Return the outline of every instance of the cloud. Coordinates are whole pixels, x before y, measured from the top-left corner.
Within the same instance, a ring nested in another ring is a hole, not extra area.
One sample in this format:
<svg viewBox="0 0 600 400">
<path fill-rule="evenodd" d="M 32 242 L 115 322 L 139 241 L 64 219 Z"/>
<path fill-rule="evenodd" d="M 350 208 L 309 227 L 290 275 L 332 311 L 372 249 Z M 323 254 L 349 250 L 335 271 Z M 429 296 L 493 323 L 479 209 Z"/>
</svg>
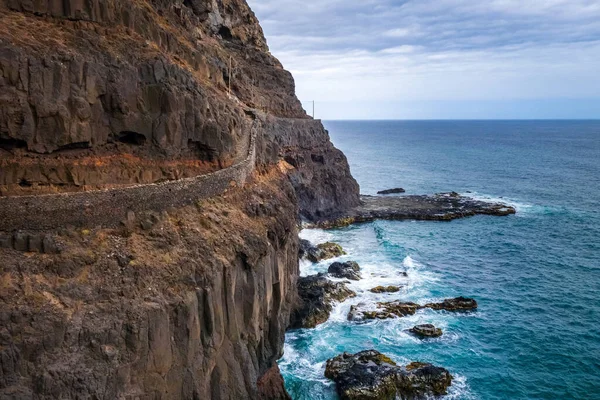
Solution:
<svg viewBox="0 0 600 400">
<path fill-rule="evenodd" d="M 600 97 L 600 81 L 600 0 L 546 0 L 540 1 L 504 0 L 326 0 L 319 1 L 279 0 L 249 0 L 250 4 L 261 21 L 272 52 L 296 77 L 298 95 L 302 100 L 387 102 L 392 101 L 502 100 L 515 99 Z"/>
</svg>

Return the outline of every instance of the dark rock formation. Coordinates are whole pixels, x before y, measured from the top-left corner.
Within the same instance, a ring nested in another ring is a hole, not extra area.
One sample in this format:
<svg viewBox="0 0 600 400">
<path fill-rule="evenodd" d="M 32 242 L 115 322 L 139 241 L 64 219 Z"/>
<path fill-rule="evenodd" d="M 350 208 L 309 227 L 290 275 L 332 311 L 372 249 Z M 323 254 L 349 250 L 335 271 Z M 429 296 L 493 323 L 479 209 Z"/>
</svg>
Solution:
<svg viewBox="0 0 600 400">
<path fill-rule="evenodd" d="M 383 195 L 392 194 L 396 194 L 405 193 L 405 189 L 401 188 L 392 188 L 394 189 L 389 189 L 376 192 L 378 193 L 376 194 Z"/>
<path fill-rule="evenodd" d="M 0 249 L 0 264 L 2 268 L 2 289 L 0 293 L 0 398 L 126 398 L 131 397 L 168 399 L 219 398 L 261 398 L 263 389 L 266 399 L 276 392 L 285 398 L 281 379 L 277 379 L 276 360 L 281 356 L 284 336 L 295 299 L 298 268 L 298 248 L 293 188 L 281 174 L 273 172 L 250 185 L 253 189 L 236 189 L 221 197 L 159 215 L 134 217 L 130 225 L 119 230 L 101 229 L 63 229 L 52 237 L 62 247 L 59 254 L 22 253 L 9 249 Z M 153 220 L 152 226 L 140 227 L 144 220 Z M 252 207 L 256 203 L 264 204 L 263 208 Z"/>
<path fill-rule="evenodd" d="M 319 220 L 313 225 L 322 228 L 333 228 L 347 226 L 354 223 L 367 222 L 379 219 L 394 220 L 423 220 L 446 221 L 477 215 L 485 215 L 504 216 L 515 214 L 516 210 L 512 207 L 504 204 L 484 202 L 461 196 L 456 192 L 432 195 L 390 196 L 361 196 L 361 204 L 348 212 L 342 213 Z"/>
<path fill-rule="evenodd" d="M 360 204 L 358 185 L 350 173 L 345 155 L 331 144 L 328 133 L 318 121 L 299 119 L 294 120 L 269 117 L 266 122 L 264 129 L 265 135 L 265 142 L 259 144 L 265 156 L 272 160 L 282 158 L 286 161 L 289 175 L 298 197 L 301 217 L 306 220 L 313 221 L 345 211 Z"/>
<path fill-rule="evenodd" d="M 401 287 L 391 285 L 386 287 L 382 286 L 378 286 L 371 289 L 369 290 L 373 293 L 395 293 L 400 291 Z"/>
<path fill-rule="evenodd" d="M 438 337 L 442 336 L 443 332 L 440 328 L 436 328 L 433 324 L 424 324 L 420 325 L 416 325 L 408 331 L 421 338 L 430 338 Z"/>
<path fill-rule="evenodd" d="M 341 256 L 346 254 L 342 247 L 338 243 L 329 242 L 323 243 L 316 246 L 311 245 L 310 242 L 305 241 L 302 245 L 303 247 L 301 251 L 302 255 L 310 261 L 315 263 L 320 261 L 329 259 Z"/>
<path fill-rule="evenodd" d="M 353 297 L 357 294 L 347 288 L 345 284 L 328 280 L 324 274 L 319 274 L 306 277 L 302 277 L 298 278 L 298 285 L 299 303 L 293 313 L 290 325 L 291 328 L 312 328 L 326 321 L 329 317 L 332 307 L 333 301 L 343 301 L 349 297 Z"/>
<path fill-rule="evenodd" d="M 346 262 L 335 262 L 330 265 L 328 269 L 328 273 L 332 276 L 338 278 L 353 280 L 361 280 L 360 267 L 355 261 L 348 261 Z"/>
<path fill-rule="evenodd" d="M 423 308 L 416 303 L 408 302 L 393 301 L 391 302 L 385 302 L 377 303 L 378 308 L 374 310 L 369 309 L 367 304 L 361 303 L 351 306 L 348 316 L 348 320 L 359 321 L 377 319 L 385 319 L 399 317 L 403 317 L 407 315 L 414 315 L 418 309 Z"/>
<path fill-rule="evenodd" d="M 321 123 L 307 117 L 294 93 L 294 79 L 269 52 L 256 18 L 243 0 L 92 0 L 0 0 L 0 197 L 118 188 L 179 179 L 224 169 L 248 156 L 252 127 L 256 127 L 256 167 L 247 186 L 229 185 L 212 199 L 201 201 L 191 193 L 173 203 L 165 201 L 157 218 L 144 201 L 157 202 L 151 187 L 119 230 L 84 225 L 75 216 L 60 229 L 3 233 L 0 237 L 0 398 L 250 399 L 287 397 L 275 360 L 281 356 L 284 334 L 296 296 L 298 269 L 297 215 L 310 220 L 358 205 L 358 189 L 343 154 L 333 147 Z M 111 200 L 103 203 L 110 210 Z"/>
<path fill-rule="evenodd" d="M 440 303 L 430 303 L 425 305 L 424 307 L 429 308 L 436 310 L 457 311 L 469 311 L 476 310 L 478 306 L 476 301 L 471 298 L 466 298 L 461 296 L 453 299 L 447 299 Z"/>
<path fill-rule="evenodd" d="M 430 303 L 423 305 L 410 302 L 393 301 L 389 302 L 378 302 L 374 310 L 368 304 L 362 303 L 351 306 L 348 316 L 348 320 L 359 321 L 377 319 L 386 319 L 398 317 L 402 317 L 415 314 L 418 309 L 429 308 L 436 310 L 442 310 L 458 312 L 463 311 L 472 311 L 477 309 L 477 303 L 474 299 L 462 297 L 451 299 L 447 299 L 440 303 Z"/>
<path fill-rule="evenodd" d="M 423 363 L 412 363 L 405 367 L 397 366 L 395 362 L 388 357 L 374 350 L 366 350 L 353 355 L 348 353 L 344 353 L 328 360 L 326 366 L 325 376 L 335 382 L 339 396 L 343 400 L 364 400 L 368 399 L 379 400 L 404 399 L 423 399 L 442 395 L 447 393 L 447 388 L 452 384 L 452 377 L 446 369 Z"/>
</svg>

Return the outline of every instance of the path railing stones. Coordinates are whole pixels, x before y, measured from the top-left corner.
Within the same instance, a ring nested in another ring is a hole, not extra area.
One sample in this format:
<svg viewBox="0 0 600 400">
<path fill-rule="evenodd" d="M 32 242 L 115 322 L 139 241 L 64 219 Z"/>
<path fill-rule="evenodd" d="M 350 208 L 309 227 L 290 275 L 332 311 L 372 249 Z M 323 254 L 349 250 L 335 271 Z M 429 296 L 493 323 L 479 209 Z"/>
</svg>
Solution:
<svg viewBox="0 0 600 400">
<path fill-rule="evenodd" d="M 153 184 L 138 185 L 128 187 L 84 192 L 10 197 L 0 197 L 0 231 L 9 232 L 21 230 L 51 230 L 67 226 L 108 227 L 115 227 L 125 220 L 129 212 L 161 211 L 174 207 L 179 207 L 191 204 L 199 200 L 220 195 L 233 185 L 243 185 L 254 169 L 256 157 L 256 139 L 258 122 L 252 126 L 247 157 L 242 161 L 230 167 L 208 174 L 190 178 Z"/>
</svg>

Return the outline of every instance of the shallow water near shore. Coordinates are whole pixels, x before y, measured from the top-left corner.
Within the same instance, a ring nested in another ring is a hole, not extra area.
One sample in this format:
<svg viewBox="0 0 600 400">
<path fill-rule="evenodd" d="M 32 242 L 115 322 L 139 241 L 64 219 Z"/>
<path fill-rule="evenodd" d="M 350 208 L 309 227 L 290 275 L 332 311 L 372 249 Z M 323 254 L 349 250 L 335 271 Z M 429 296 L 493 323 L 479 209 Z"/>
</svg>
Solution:
<svg viewBox="0 0 600 400">
<path fill-rule="evenodd" d="M 600 399 L 600 186 L 600 121 L 384 121 L 376 122 L 325 122 L 334 143 L 345 152 L 363 194 L 374 194 L 379 190 L 402 186 L 410 195 L 454 190 L 478 198 L 505 201 L 517 207 L 517 215 L 506 217 L 479 216 L 450 222 L 378 221 L 330 231 L 303 230 L 301 236 L 317 244 L 329 240 L 340 243 L 349 254 L 339 259 L 359 262 L 364 279 L 349 285 L 359 295 L 336 306 L 329 321 L 314 329 L 290 331 L 286 336 L 285 355 L 279 362 L 288 390 L 294 399 L 336 399 L 335 388 L 323 375 L 326 360 L 342 352 L 353 352 L 373 348 L 400 362 L 425 361 L 448 368 L 455 378 L 448 399 Z M 351 304 L 398 299 L 423 303 L 461 295 L 476 298 L 480 310 L 469 314 L 454 314 L 442 311 L 420 310 L 415 316 L 359 324 L 345 320 Z M 443 337 L 420 341 L 405 331 L 419 323 L 432 323 L 444 330 Z M 326 271 L 332 259 L 318 264 L 302 263 L 302 276 Z M 403 289 L 397 294 L 374 294 L 367 291 L 374 286 L 403 285 Z"/>
</svg>

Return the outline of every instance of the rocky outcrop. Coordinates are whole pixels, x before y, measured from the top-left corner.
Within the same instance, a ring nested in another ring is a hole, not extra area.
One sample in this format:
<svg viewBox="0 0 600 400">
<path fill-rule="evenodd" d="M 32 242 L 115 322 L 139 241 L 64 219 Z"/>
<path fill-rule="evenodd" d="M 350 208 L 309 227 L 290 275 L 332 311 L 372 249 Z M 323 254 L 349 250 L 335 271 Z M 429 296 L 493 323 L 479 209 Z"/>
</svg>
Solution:
<svg viewBox="0 0 600 400">
<path fill-rule="evenodd" d="M 301 240 L 299 254 L 300 258 L 304 258 L 314 263 L 333 258 L 342 256 L 346 254 L 342 247 L 337 243 L 329 242 L 322 243 L 315 246 L 306 240 Z"/>
<path fill-rule="evenodd" d="M 348 261 L 346 262 L 335 262 L 330 265 L 328 269 L 328 274 L 336 278 L 353 280 L 356 281 L 361 279 L 360 266 L 354 261 Z"/>
<path fill-rule="evenodd" d="M 377 302 L 375 309 L 370 305 L 365 303 L 361 303 L 351 306 L 348 316 L 348 320 L 357 321 L 403 317 L 409 315 L 414 315 L 418 309 L 428 308 L 436 310 L 444 310 L 454 312 L 465 312 L 477 310 L 477 303 L 474 299 L 462 297 L 452 299 L 447 299 L 439 303 L 430 303 L 423 305 L 410 302 L 395 301 L 385 302 Z"/>
<path fill-rule="evenodd" d="M 396 293 L 400 291 L 401 287 L 391 285 L 386 287 L 382 286 L 378 286 L 371 289 L 370 288 L 370 292 L 375 293 Z"/>
<path fill-rule="evenodd" d="M 390 189 L 379 191 L 376 193 L 379 195 L 396 194 L 405 193 L 405 189 L 401 188 L 392 188 L 394 189 Z"/>
<path fill-rule="evenodd" d="M 335 382 L 338 394 L 342 400 L 365 400 L 369 399 L 378 400 L 401 399 L 424 399 L 447 394 L 447 388 L 452 384 L 452 377 L 446 369 L 425 363 L 412 363 L 405 367 L 401 367 L 388 357 L 374 350 L 367 350 L 354 354 L 344 353 L 328 360 L 326 365 L 325 376 Z"/>
<path fill-rule="evenodd" d="M 421 324 L 421 325 L 417 325 L 410 329 L 409 328 L 409 332 L 418 337 L 423 338 L 433 338 L 442 336 L 443 332 L 440 328 L 436 328 L 433 324 Z"/>
<path fill-rule="evenodd" d="M 430 195 L 390 196 L 360 196 L 361 204 L 348 211 L 326 217 L 311 225 L 324 229 L 343 227 L 356 223 L 369 222 L 380 219 L 387 220 L 417 220 L 446 221 L 478 215 L 508 216 L 516 213 L 515 208 L 505 204 L 482 201 L 459 195 L 457 192 Z"/>
<path fill-rule="evenodd" d="M 421 308 L 417 303 L 394 301 L 392 302 L 387 302 L 377 303 L 377 307 L 375 310 L 371 309 L 367 304 L 361 303 L 351 306 L 348 316 L 348 320 L 357 321 L 380 319 L 385 319 L 397 317 L 402 317 L 415 314 L 417 310 Z"/>
<path fill-rule="evenodd" d="M 325 274 L 319 274 L 310 276 L 298 278 L 298 289 L 299 301 L 292 315 L 292 319 L 290 325 L 291 328 L 312 328 L 328 320 L 335 301 L 340 302 L 356 295 L 353 291 L 349 290 L 344 283 L 331 281 L 326 278 Z"/>
<path fill-rule="evenodd" d="M 468 311 L 477 310 L 478 305 L 475 299 L 463 297 L 463 296 L 451 299 L 446 299 L 440 303 L 430 303 L 425 305 L 424 307 L 429 308 L 436 310 L 457 311 Z"/>
<path fill-rule="evenodd" d="M 281 157 L 288 163 L 290 178 L 298 197 L 301 217 L 308 221 L 315 221 L 360 205 L 358 185 L 350 173 L 345 155 L 331 144 L 328 133 L 319 121 L 301 119 L 294 120 L 271 117 L 266 120 L 265 130 L 265 142 L 262 146 L 264 153 L 269 158 Z"/>
</svg>

